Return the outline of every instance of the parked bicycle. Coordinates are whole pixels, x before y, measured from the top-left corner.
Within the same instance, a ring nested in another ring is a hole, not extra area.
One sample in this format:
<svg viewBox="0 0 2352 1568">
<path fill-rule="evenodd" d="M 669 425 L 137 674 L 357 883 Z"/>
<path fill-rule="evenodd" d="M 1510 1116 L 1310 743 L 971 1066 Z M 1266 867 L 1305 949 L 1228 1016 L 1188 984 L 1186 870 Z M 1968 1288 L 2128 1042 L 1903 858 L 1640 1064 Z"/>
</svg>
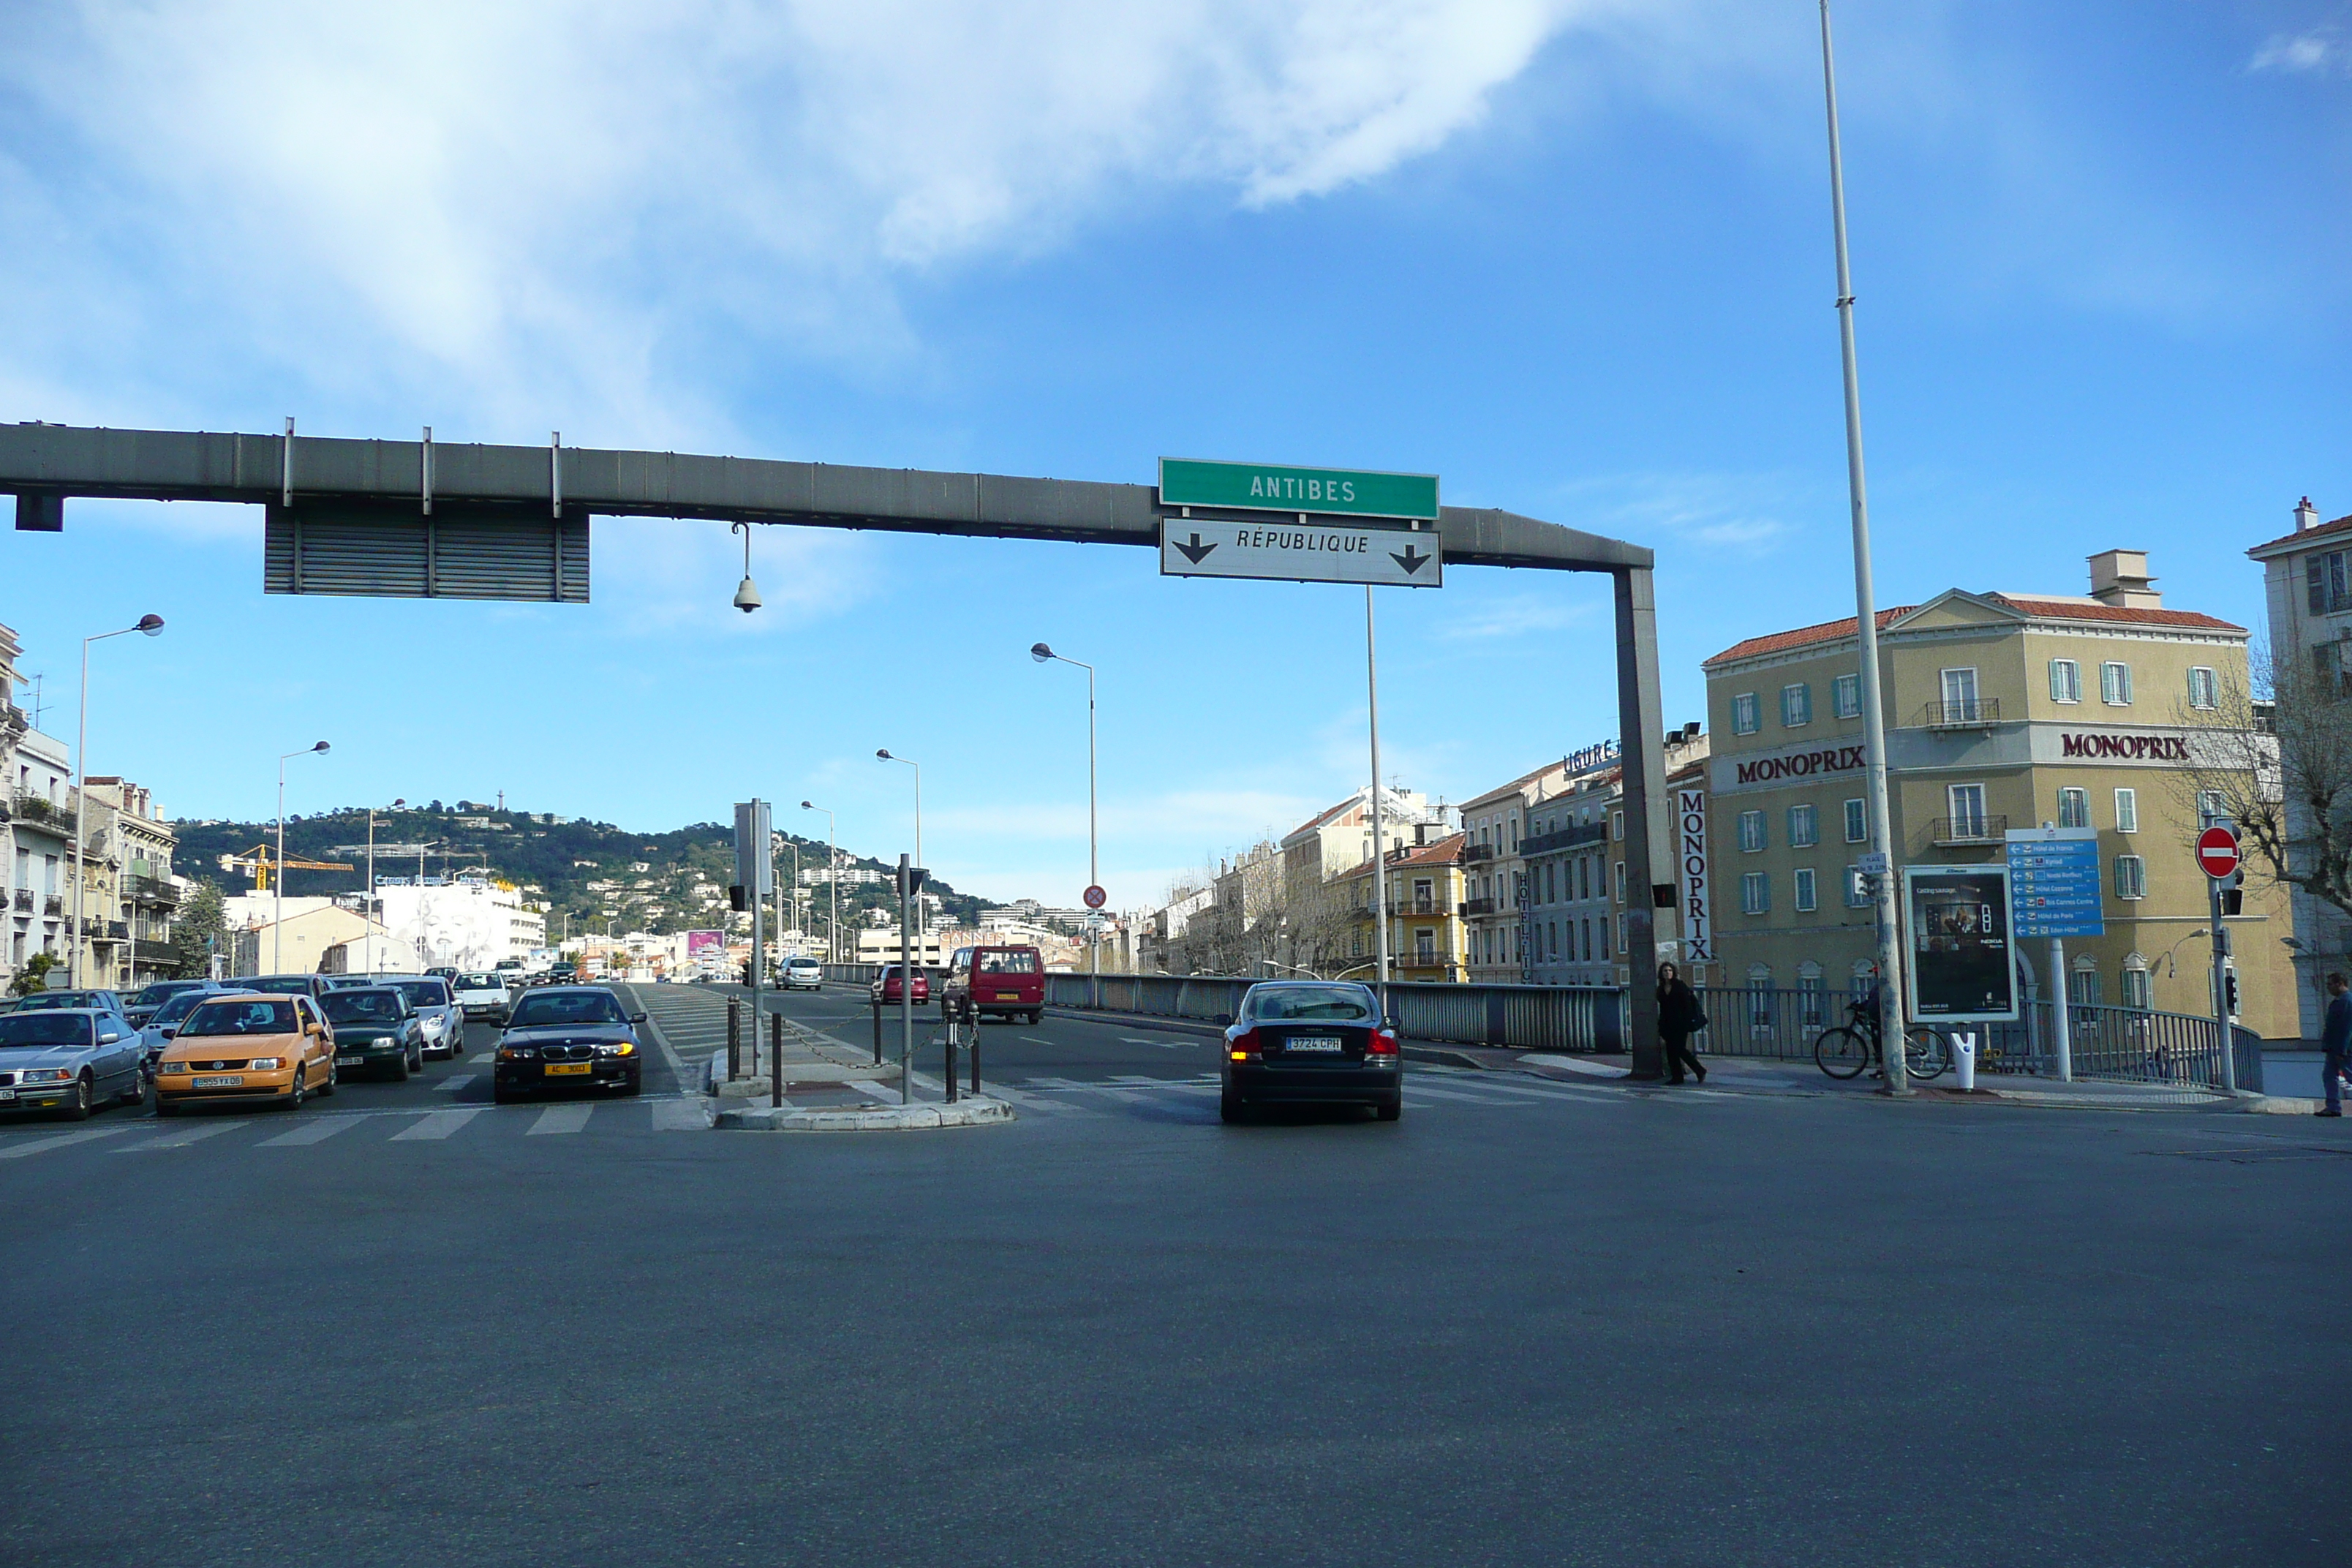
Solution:
<svg viewBox="0 0 2352 1568">
<path fill-rule="evenodd" d="M 1853 1022 L 1825 1030 L 1816 1040 L 1814 1053 L 1817 1065 L 1827 1076 L 1840 1079 L 1853 1079 L 1866 1068 L 1883 1066 L 1878 1011 L 1874 996 L 1850 1003 L 1847 1011 Z M 1953 1054 L 1948 1038 L 1934 1026 L 1914 1024 L 1906 1029 L 1903 1045 L 1907 1075 L 1922 1081 L 1936 1079 L 1950 1068 Z"/>
</svg>

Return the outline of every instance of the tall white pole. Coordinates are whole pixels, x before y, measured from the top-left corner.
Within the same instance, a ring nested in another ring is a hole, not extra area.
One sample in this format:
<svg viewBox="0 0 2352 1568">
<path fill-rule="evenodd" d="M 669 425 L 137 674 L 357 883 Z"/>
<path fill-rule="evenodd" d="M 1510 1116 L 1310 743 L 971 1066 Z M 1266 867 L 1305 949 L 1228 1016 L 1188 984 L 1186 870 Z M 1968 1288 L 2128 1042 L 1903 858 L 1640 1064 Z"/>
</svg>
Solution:
<svg viewBox="0 0 2352 1568">
<path fill-rule="evenodd" d="M 1088 679 L 1089 778 L 1089 889 L 1099 885 L 1097 840 L 1096 672 L 1089 663 L 1086 667 Z M 1090 973 L 1099 975 L 1100 929 L 1093 918 L 1089 920 Z"/>
<path fill-rule="evenodd" d="M 75 826 L 73 854 L 73 897 L 70 943 L 68 952 L 68 986 L 79 988 L 83 972 L 81 955 L 87 941 L 83 924 L 85 867 L 87 694 L 89 647 L 95 637 L 83 639 L 80 684 L 79 711 L 75 755 Z"/>
<path fill-rule="evenodd" d="M 282 973 L 282 913 L 284 863 L 284 806 L 283 803 L 286 757 L 280 756 L 278 772 L 276 837 L 276 868 L 272 882 L 273 899 L 273 947 L 272 973 Z"/>
<path fill-rule="evenodd" d="M 1376 931 L 1377 975 L 1383 1017 L 1389 1011 L 1388 985 L 1391 975 L 1386 897 L 1385 855 L 1381 793 L 1381 767 L 1378 731 L 1375 627 L 1372 587 L 1365 585 L 1369 729 L 1371 773 L 1371 795 L 1373 911 Z"/>
<path fill-rule="evenodd" d="M 363 930 L 368 973 L 372 976 L 378 973 L 374 966 L 375 957 L 373 942 L 375 869 L 374 844 L 376 819 L 375 810 L 371 806 L 369 810 L 366 887 L 362 901 Z"/>
<path fill-rule="evenodd" d="M 1871 849 L 1885 871 L 1877 877 L 1874 898 L 1878 957 L 1880 1026 L 1885 1091 L 1894 1097 L 1909 1094 L 1902 1047 L 1903 990 L 1895 893 L 1897 873 L 1890 822 L 1889 784 L 1863 445 L 1851 278 L 1829 0 L 1820 3 L 1840 324 L 1857 620 L 1860 695 L 1864 728 L 1865 769 Z"/>
</svg>

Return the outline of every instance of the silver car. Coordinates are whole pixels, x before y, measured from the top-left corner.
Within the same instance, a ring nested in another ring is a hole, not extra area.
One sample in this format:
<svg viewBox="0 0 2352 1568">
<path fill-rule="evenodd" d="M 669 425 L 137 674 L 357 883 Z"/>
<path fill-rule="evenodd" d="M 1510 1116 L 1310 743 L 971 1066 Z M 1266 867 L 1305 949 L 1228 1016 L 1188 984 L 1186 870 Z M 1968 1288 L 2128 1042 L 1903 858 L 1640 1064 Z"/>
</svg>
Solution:
<svg viewBox="0 0 2352 1568">
<path fill-rule="evenodd" d="M 375 977 L 374 984 L 400 989 L 420 1021 L 425 1056 L 456 1058 L 465 1049 L 465 1013 L 453 995 L 447 983 L 438 976 L 383 975 Z"/>
<path fill-rule="evenodd" d="M 153 1067 L 184 1019 L 196 1005 L 215 995 L 238 994 L 236 987 L 218 982 L 198 981 L 173 993 L 153 1012 L 138 1033 L 143 1070 L 152 1075 Z"/>
<path fill-rule="evenodd" d="M 72 1121 L 87 1118 L 97 1105 L 110 1102 L 140 1103 L 145 1090 L 138 1037 L 121 1015 L 108 1009 L 37 1009 L 0 1016 L 0 1110 L 47 1110 Z"/>
</svg>

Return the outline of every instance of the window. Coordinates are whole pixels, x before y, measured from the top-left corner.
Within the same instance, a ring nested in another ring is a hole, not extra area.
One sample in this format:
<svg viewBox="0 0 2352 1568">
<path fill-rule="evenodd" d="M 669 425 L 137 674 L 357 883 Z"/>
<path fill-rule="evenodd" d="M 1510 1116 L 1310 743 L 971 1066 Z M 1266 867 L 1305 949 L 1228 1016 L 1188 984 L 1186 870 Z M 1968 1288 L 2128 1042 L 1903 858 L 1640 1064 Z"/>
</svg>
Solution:
<svg viewBox="0 0 2352 1568">
<path fill-rule="evenodd" d="M 1810 963 L 1801 967 L 1798 983 L 1801 1026 L 1809 1029 L 1820 1029 L 1824 1021 L 1822 977 L 1818 966 Z"/>
<path fill-rule="evenodd" d="M 1741 693 L 1734 696 L 1731 704 L 1732 728 L 1735 734 L 1743 735 L 1757 733 L 1760 727 L 1760 702 L 1757 693 Z"/>
<path fill-rule="evenodd" d="M 1593 921 L 1589 917 L 1581 921 L 1581 956 L 1583 962 L 1591 962 L 1593 958 Z"/>
<path fill-rule="evenodd" d="M 1809 684 L 1798 683 L 1786 686 L 1780 690 L 1780 720 L 1784 727 L 1801 727 L 1811 723 L 1811 710 Z"/>
<path fill-rule="evenodd" d="M 2116 898 L 2132 900 L 2145 899 L 2145 859 L 2138 856 L 2118 856 L 2115 861 L 2115 883 Z"/>
<path fill-rule="evenodd" d="M 1861 717 L 1861 702 L 1858 673 L 1836 677 L 1832 683 L 1832 700 L 1835 716 L 1840 719 L 1853 719 Z"/>
<path fill-rule="evenodd" d="M 1869 908 L 1873 901 L 1867 882 L 1857 865 L 1849 864 L 1845 868 L 1845 905 L 1849 908 Z"/>
<path fill-rule="evenodd" d="M 2224 792 L 2214 790 L 2197 791 L 2196 803 L 2200 827 L 2218 824 L 2226 825 L 2231 821 Z"/>
<path fill-rule="evenodd" d="M 1868 828 L 1866 804 L 1864 799 L 1847 799 L 1843 804 L 1845 842 L 1857 843 L 1867 841 Z"/>
<path fill-rule="evenodd" d="M 2134 788 L 2117 788 L 2115 792 L 2116 828 L 2118 833 L 2134 833 L 2137 832 L 2137 793 Z"/>
<path fill-rule="evenodd" d="M 1577 863 L 1579 889 L 1577 896 L 1580 900 L 1589 900 L 1591 896 L 1591 857 L 1580 858 Z"/>
<path fill-rule="evenodd" d="M 2126 966 L 2121 973 L 2120 1003 L 2126 1007 L 2146 1011 L 2152 1010 L 2152 995 L 2149 972 L 2137 953 L 2126 960 Z"/>
<path fill-rule="evenodd" d="M 2352 691 L 2352 661 L 2346 658 L 2347 648 L 2352 646 L 2341 641 L 2330 641 L 2315 645 L 2312 649 L 2315 679 L 2321 690 Z"/>
<path fill-rule="evenodd" d="M 2068 976 L 2068 995 L 2070 1004 L 2078 1006 L 2097 1006 L 2103 1004 L 2103 988 L 2101 977 L 2095 967 L 2089 966 L 2091 961 L 2084 960 Z"/>
<path fill-rule="evenodd" d="M 2315 616 L 2352 609 L 2352 552 L 2340 551 L 2326 552 L 2315 552 L 2306 557 L 2307 613 Z"/>
<path fill-rule="evenodd" d="M 1738 817 L 1738 841 L 1741 851 L 1750 853 L 1761 851 L 1766 847 L 1766 834 L 1764 814 L 1761 810 L 1742 811 Z"/>
<path fill-rule="evenodd" d="M 1790 806 L 1788 810 L 1788 843 L 1792 847 L 1809 847 L 1819 844 L 1817 805 L 1806 804 Z"/>
<path fill-rule="evenodd" d="M 2189 704 L 2195 710 L 2212 710 L 2218 708 L 2218 681 L 2215 669 L 2204 667 L 2194 667 L 2189 672 L 2188 681 Z"/>
<path fill-rule="evenodd" d="M 1624 861 L 1617 861 L 1614 869 L 1615 893 L 1615 901 L 1621 905 L 1626 900 L 1626 869 Z"/>
<path fill-rule="evenodd" d="M 1434 931 L 1426 928 L 1417 928 L 1415 933 L 1417 966 L 1429 967 L 1435 963 Z"/>
<path fill-rule="evenodd" d="M 1509 851 L 1514 854 L 1517 853 L 1519 845 L 1518 820 L 1515 814 L 1509 823 Z"/>
<path fill-rule="evenodd" d="M 1612 813 L 1612 839 L 1621 841 L 1624 838 L 1624 813 L 1620 810 Z"/>
<path fill-rule="evenodd" d="M 2081 699 L 2081 682 L 2079 663 L 2074 659 L 2053 658 L 2048 662 L 2050 699 L 2058 703 L 2078 703 Z"/>
<path fill-rule="evenodd" d="M 2101 665 L 2101 688 L 2103 703 L 2112 706 L 2129 706 L 2132 701 L 2131 670 L 2128 665 L 2119 661 L 2109 661 Z"/>
<path fill-rule="evenodd" d="M 2058 826 L 2064 828 L 2082 828 L 2091 826 L 2087 789 L 2068 786 L 2058 791 Z"/>
<path fill-rule="evenodd" d="M 1765 872 L 1750 872 L 1743 875 L 1741 880 L 1741 912 L 1747 915 L 1760 915 L 1769 912 L 1769 878 Z"/>
<path fill-rule="evenodd" d="M 1977 670 L 1972 668 L 1949 668 L 1940 671 L 1945 722 L 1977 722 L 1981 717 L 1979 704 Z"/>
<path fill-rule="evenodd" d="M 1549 923 L 1549 955 L 1551 961 L 1558 961 L 1560 955 L 1559 928 L 1557 921 Z"/>
<path fill-rule="evenodd" d="M 1816 874 L 1813 869 L 1801 868 L 1795 870 L 1793 887 L 1794 909 L 1800 912 L 1811 912 L 1817 909 L 1816 884 Z"/>
<path fill-rule="evenodd" d="M 1752 1031 L 1769 1031 L 1773 1026 L 1772 974 L 1769 966 L 1759 963 L 1751 965 L 1748 972 L 1748 1023 Z"/>
<path fill-rule="evenodd" d="M 1985 810 L 1985 790 L 1983 784 L 1948 785 L 1948 796 L 1949 837 L 1956 839 L 1978 839 L 1986 837 L 1988 824 Z"/>
</svg>

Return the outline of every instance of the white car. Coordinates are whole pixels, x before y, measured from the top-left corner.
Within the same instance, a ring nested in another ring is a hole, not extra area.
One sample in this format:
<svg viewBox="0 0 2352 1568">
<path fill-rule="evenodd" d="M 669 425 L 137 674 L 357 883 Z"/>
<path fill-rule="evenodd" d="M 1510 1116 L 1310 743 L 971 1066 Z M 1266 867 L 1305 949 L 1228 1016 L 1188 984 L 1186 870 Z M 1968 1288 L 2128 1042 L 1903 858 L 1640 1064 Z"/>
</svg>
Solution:
<svg viewBox="0 0 2352 1568">
<path fill-rule="evenodd" d="M 812 957 L 799 956 L 787 959 L 782 967 L 782 981 L 785 990 L 806 989 L 814 991 L 820 989 L 823 977 L 823 965 Z"/>
<path fill-rule="evenodd" d="M 455 999 L 467 1018 L 481 1017 L 504 1025 L 509 1016 L 511 994 L 505 973 L 465 973 L 457 976 L 451 987 Z"/>
</svg>

